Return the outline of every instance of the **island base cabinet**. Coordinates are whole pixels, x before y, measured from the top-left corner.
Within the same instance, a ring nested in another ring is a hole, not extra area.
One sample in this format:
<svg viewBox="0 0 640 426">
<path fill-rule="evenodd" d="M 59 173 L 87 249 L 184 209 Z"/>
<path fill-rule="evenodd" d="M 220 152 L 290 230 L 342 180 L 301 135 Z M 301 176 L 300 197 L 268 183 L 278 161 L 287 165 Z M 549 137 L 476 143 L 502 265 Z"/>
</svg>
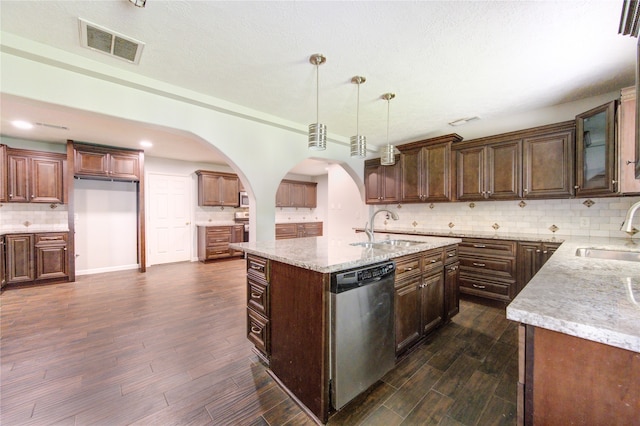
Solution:
<svg viewBox="0 0 640 426">
<path fill-rule="evenodd" d="M 640 353 L 635 352 L 537 327 L 520 325 L 520 334 L 518 423 L 522 425 L 629 425 L 638 424 L 640 409 Z"/>
</svg>

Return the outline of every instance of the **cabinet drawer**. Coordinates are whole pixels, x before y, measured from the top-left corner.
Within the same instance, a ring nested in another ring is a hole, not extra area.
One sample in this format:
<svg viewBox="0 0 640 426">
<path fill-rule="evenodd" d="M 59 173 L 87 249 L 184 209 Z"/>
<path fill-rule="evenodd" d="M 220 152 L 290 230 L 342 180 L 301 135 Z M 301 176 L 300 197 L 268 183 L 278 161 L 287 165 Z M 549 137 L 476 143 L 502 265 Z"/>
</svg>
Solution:
<svg viewBox="0 0 640 426">
<path fill-rule="evenodd" d="M 260 280 L 248 277 L 247 282 L 247 306 L 268 318 L 269 316 L 269 295 L 267 283 Z"/>
<path fill-rule="evenodd" d="M 247 255 L 247 272 L 249 276 L 252 276 L 264 280 L 267 284 L 269 281 L 269 263 L 268 259 L 263 258 L 252 255 Z"/>
<path fill-rule="evenodd" d="M 227 227 L 207 227 L 207 238 L 224 238 L 222 237 L 230 238 L 232 233 L 231 228 Z"/>
<path fill-rule="evenodd" d="M 425 274 L 429 274 L 435 271 L 442 272 L 443 265 L 442 261 L 443 253 L 441 248 L 436 250 L 432 250 L 424 253 L 424 270 Z"/>
<path fill-rule="evenodd" d="M 515 263 L 515 259 L 484 257 L 479 256 L 469 257 L 461 255 L 459 259 L 461 272 L 483 276 L 489 276 L 492 278 L 511 280 L 515 279 L 516 272 Z"/>
<path fill-rule="evenodd" d="M 67 233 L 42 233 L 38 234 L 35 234 L 35 243 L 37 246 L 48 245 L 66 245 L 67 241 Z"/>
<path fill-rule="evenodd" d="M 409 255 L 395 259 L 396 265 L 395 281 L 397 282 L 407 277 L 415 275 L 421 273 L 420 259 L 420 255 Z"/>
<path fill-rule="evenodd" d="M 206 250 L 206 258 L 209 259 L 221 258 L 222 257 L 227 257 L 231 255 L 231 250 L 227 247 L 208 247 Z"/>
<path fill-rule="evenodd" d="M 459 245 L 459 255 L 466 254 L 480 255 L 485 254 L 495 255 L 509 257 L 515 257 L 516 252 L 517 242 L 513 241 L 499 240 L 475 239 L 463 238 L 463 241 Z"/>
<path fill-rule="evenodd" d="M 458 247 L 456 244 L 455 246 L 451 246 L 445 247 L 444 251 L 443 252 L 443 262 L 446 264 L 450 264 L 458 261 Z"/>
<path fill-rule="evenodd" d="M 231 241 L 231 240 L 230 236 L 207 236 L 207 246 L 226 245 L 228 245 Z"/>
<path fill-rule="evenodd" d="M 270 343 L 269 320 L 250 308 L 247 308 L 247 338 L 254 344 L 256 348 L 267 355 L 269 355 Z"/>
<path fill-rule="evenodd" d="M 504 283 L 504 284 L 482 280 L 462 274 L 460 274 L 459 285 L 460 292 L 468 294 L 500 300 L 507 301 L 511 301 L 510 293 L 512 285 Z"/>
</svg>

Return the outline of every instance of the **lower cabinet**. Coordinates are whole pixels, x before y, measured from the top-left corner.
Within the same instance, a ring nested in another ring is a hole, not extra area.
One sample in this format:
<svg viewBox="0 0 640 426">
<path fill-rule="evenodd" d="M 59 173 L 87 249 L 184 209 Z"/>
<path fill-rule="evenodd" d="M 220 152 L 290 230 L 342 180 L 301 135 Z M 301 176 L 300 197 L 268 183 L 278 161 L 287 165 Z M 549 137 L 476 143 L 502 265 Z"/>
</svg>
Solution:
<svg viewBox="0 0 640 426">
<path fill-rule="evenodd" d="M 516 294 L 520 292 L 524 287 L 546 262 L 557 249 L 561 243 L 545 242 L 518 242 L 517 265 L 517 290 Z"/>
<path fill-rule="evenodd" d="M 454 316 L 459 313 L 459 270 L 458 245 L 446 247 L 443 254 L 444 270 L 444 317 L 445 321 L 449 321 Z"/>
<path fill-rule="evenodd" d="M 31 283 L 30 282 L 67 280 L 69 263 L 67 248 L 68 232 L 54 233 L 18 234 L 4 235 L 4 257 L 6 270 L 3 275 L 7 284 Z"/>
<path fill-rule="evenodd" d="M 445 281 L 443 269 L 443 249 L 435 249 L 425 252 L 396 258 L 395 305 L 396 355 L 400 354 L 413 346 L 443 322 L 445 317 Z"/>
<path fill-rule="evenodd" d="M 516 249 L 517 245 L 515 241 L 487 239 L 464 238 L 459 245 L 460 273 L 459 282 L 461 293 L 507 302 L 511 301 L 516 296 Z"/>
<path fill-rule="evenodd" d="M 323 236 L 323 222 L 302 222 L 300 223 L 284 223 L 275 225 L 275 237 L 277 240 L 281 239 L 285 239 Z"/>
<path fill-rule="evenodd" d="M 229 243 L 238 242 L 243 242 L 244 234 L 244 225 L 231 225 L 229 226 L 198 226 L 198 260 L 204 262 L 204 261 L 237 256 L 241 256 L 243 252 L 229 248 Z"/>
<path fill-rule="evenodd" d="M 5 238 L 3 234 L 1 237 L 0 235 L 0 289 L 2 288 L 6 285 L 5 262 Z"/>
<path fill-rule="evenodd" d="M 269 277 L 269 260 L 263 258 L 248 254 L 246 263 L 247 267 L 247 337 L 254 345 L 255 351 L 266 364 L 269 365 L 270 347 L 270 325 L 269 320 L 270 316 Z"/>
</svg>

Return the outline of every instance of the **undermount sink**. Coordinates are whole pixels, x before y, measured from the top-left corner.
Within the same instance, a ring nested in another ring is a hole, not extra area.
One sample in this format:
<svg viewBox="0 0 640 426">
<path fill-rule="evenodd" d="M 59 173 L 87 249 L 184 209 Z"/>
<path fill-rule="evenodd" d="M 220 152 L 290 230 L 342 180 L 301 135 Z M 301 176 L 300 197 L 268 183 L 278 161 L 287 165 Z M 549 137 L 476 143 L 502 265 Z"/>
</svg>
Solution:
<svg viewBox="0 0 640 426">
<path fill-rule="evenodd" d="M 366 242 L 359 242 L 349 244 L 355 246 L 359 246 L 367 248 L 375 248 L 398 247 L 409 247 L 415 245 L 422 244 L 424 243 L 419 241 L 405 240 L 380 240 L 382 241 Z"/>
<path fill-rule="evenodd" d="M 576 256 L 602 259 L 611 260 L 618 260 L 640 262 L 640 251 L 608 250 L 610 249 L 582 248 L 578 248 L 576 251 Z"/>
</svg>

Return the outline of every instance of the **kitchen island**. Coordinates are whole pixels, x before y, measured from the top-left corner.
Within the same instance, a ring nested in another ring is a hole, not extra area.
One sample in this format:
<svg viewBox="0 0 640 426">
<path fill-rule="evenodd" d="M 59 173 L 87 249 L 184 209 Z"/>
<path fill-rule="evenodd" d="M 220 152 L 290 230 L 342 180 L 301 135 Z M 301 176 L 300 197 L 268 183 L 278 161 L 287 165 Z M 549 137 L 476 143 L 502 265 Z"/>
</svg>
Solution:
<svg viewBox="0 0 640 426">
<path fill-rule="evenodd" d="M 586 257 L 583 249 L 601 249 L 605 255 L 612 252 L 640 252 L 640 241 L 620 238 L 583 238 L 573 237 L 567 239 L 507 308 L 507 318 L 521 323 L 520 332 L 518 403 L 519 424 L 636 424 L 640 418 L 640 262 Z"/>
<path fill-rule="evenodd" d="M 444 257 L 446 247 L 455 247 L 461 239 L 453 238 L 403 236 L 401 240 L 413 242 L 400 245 L 387 244 L 368 247 L 366 235 L 354 234 L 343 239 L 330 239 L 326 237 L 318 237 L 236 244 L 231 244 L 232 248 L 243 250 L 247 255 L 247 336 L 256 348 L 256 352 L 269 367 L 270 373 L 289 395 L 318 423 L 326 423 L 330 415 L 335 409 L 330 398 L 331 388 L 331 341 L 332 335 L 331 280 L 338 273 L 424 252 L 441 254 L 440 259 Z M 376 233 L 376 242 L 399 238 Z"/>
</svg>

